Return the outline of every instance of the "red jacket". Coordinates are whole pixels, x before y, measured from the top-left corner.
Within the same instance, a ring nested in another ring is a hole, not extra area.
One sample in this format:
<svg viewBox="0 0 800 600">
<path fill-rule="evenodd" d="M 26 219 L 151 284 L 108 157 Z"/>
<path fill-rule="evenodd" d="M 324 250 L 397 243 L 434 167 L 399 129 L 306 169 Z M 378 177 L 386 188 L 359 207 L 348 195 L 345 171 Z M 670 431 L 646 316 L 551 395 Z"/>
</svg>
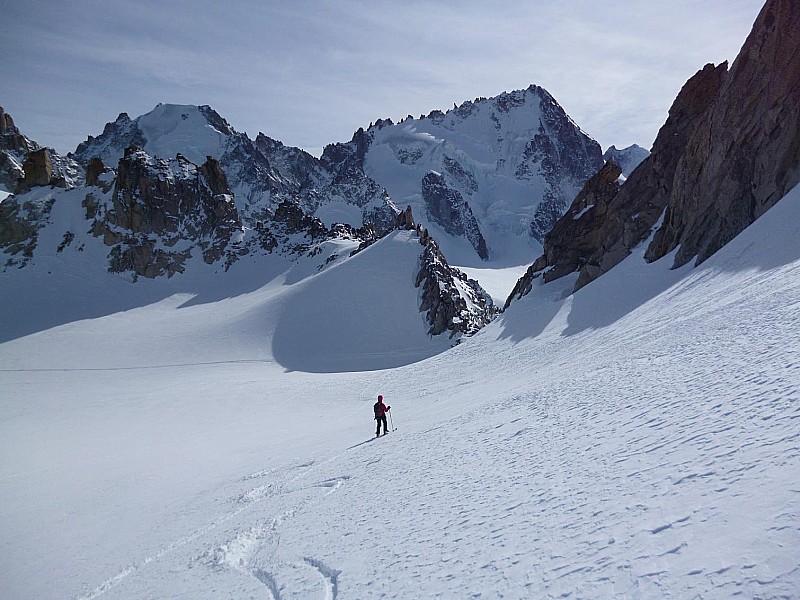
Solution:
<svg viewBox="0 0 800 600">
<path fill-rule="evenodd" d="M 379 401 L 374 404 L 375 418 L 377 419 L 384 416 L 387 411 L 390 410 L 390 406 L 387 407 L 382 401 Z"/>
</svg>

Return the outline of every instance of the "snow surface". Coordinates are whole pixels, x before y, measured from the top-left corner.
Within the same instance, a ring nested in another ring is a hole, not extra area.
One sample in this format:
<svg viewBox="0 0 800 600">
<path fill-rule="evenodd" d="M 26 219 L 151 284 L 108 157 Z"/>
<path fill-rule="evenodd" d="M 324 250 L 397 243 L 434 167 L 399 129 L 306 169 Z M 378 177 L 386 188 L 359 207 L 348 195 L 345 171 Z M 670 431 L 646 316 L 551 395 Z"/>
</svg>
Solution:
<svg viewBox="0 0 800 600">
<path fill-rule="evenodd" d="M 306 289 L 317 299 L 353 283 L 352 271 L 369 266 L 368 253 L 403 256 L 406 249 L 400 235 L 313 276 L 278 270 L 251 282 L 255 267 L 226 293 L 179 294 L 113 311 L 114 298 L 86 295 L 92 317 L 21 337 L 5 333 L 0 344 L 0 548 L 3 558 L 0 587 L 7 598 L 494 598 L 760 598 L 795 597 L 800 589 L 800 341 L 800 187 L 701 267 L 670 271 L 671 256 L 647 266 L 638 252 L 572 297 L 570 277 L 533 290 L 492 325 L 451 350 L 406 366 L 370 372 L 313 373 L 283 366 L 267 336 L 294 307 L 285 299 Z M 379 392 L 388 400 L 396 432 L 374 440 L 370 406 Z M 313 326 L 300 334 L 294 357 L 323 360 L 307 342 Z M 375 318 L 373 339 L 359 331 L 353 344 L 390 344 Z M 15 278 L 16 288 L 49 281 L 38 267 L 38 282 Z M 2 292 L 3 330 L 13 294 Z M 32 306 L 27 329 L 37 329 L 37 307 Z M 328 307 L 333 320 L 348 309 Z M 336 343 L 320 330 L 318 344 Z"/>
<path fill-rule="evenodd" d="M 481 268 L 465 266 L 457 266 L 457 268 L 466 273 L 469 278 L 477 280 L 481 286 L 492 298 L 495 305 L 502 307 L 513 289 L 516 283 L 525 273 L 529 265 L 524 264 L 516 266 L 503 268 Z"/>
</svg>

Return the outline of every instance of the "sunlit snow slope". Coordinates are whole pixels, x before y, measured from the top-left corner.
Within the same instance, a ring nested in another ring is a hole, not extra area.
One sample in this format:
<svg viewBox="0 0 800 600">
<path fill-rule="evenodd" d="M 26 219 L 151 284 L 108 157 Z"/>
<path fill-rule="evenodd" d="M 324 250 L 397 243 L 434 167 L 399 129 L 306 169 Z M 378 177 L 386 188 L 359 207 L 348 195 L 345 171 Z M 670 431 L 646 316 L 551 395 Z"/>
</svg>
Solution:
<svg viewBox="0 0 800 600">
<path fill-rule="evenodd" d="M 800 341 L 800 188 L 700 267 L 669 271 L 670 257 L 648 266 L 637 251 L 618 267 L 570 297 L 570 281 L 536 288 L 493 325 L 446 353 L 407 366 L 374 372 L 313 373 L 285 370 L 267 345 L 247 363 L 253 328 L 277 331 L 291 308 L 262 300 L 268 289 L 215 298 L 186 308 L 176 298 L 0 343 L 0 496 L 0 548 L 3 558 L 0 587 L 9 598 L 374 598 L 472 597 L 491 598 L 762 598 L 795 597 L 800 586 Z M 373 441 L 372 401 L 378 392 L 391 404 L 394 433 Z M 336 270 L 359 269 L 358 256 L 306 282 L 326 294 Z M 165 313 L 185 321 L 170 331 Z M 347 309 L 329 315 L 347 321 Z M 300 340 L 315 332 L 309 322 Z"/>
</svg>

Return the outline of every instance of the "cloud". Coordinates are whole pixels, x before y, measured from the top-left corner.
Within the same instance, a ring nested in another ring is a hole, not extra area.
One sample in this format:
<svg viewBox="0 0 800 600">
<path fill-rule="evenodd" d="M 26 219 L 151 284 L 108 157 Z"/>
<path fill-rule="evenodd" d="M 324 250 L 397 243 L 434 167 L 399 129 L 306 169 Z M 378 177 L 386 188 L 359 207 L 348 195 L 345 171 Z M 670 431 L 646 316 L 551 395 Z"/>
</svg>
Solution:
<svg viewBox="0 0 800 600">
<path fill-rule="evenodd" d="M 291 3 L 194 0 L 154 1 L 94 0 L 66 3 L 54 0 L 31 0 L 9 4 L 0 50 L 5 59 L 0 67 L 6 108 L 37 141 L 68 150 L 123 110 L 134 116 L 150 110 L 158 101 L 212 105 L 239 130 L 264 132 L 291 145 L 317 149 L 330 142 L 348 139 L 356 128 L 380 117 L 398 118 L 448 108 L 465 100 L 538 84 L 548 89 L 582 128 L 605 145 L 650 144 L 681 84 L 706 62 L 732 59 L 750 28 L 760 4 L 751 0 L 674 0 L 666 4 L 640 0 L 599 5 L 585 0 L 543 0 L 525 3 L 478 1 L 297 0 Z M 71 115 L 69 132 L 52 125 L 66 114 Z M 86 128 L 76 139 L 74 130 L 83 119 Z"/>
</svg>

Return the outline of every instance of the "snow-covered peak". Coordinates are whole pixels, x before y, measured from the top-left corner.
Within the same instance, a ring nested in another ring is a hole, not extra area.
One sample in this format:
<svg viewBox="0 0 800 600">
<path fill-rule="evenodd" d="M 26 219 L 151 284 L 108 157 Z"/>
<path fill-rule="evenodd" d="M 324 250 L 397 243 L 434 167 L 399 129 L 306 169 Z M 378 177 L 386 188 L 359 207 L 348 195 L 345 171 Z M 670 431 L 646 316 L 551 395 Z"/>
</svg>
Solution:
<svg viewBox="0 0 800 600">
<path fill-rule="evenodd" d="M 394 126 L 390 120 L 379 120 L 368 130 L 378 140 L 405 135 L 409 135 L 424 139 L 446 140 L 465 146 L 470 153 L 475 154 L 484 162 L 492 162 L 504 143 L 519 143 L 523 145 L 538 132 L 542 115 L 542 102 L 555 102 L 549 94 L 540 87 L 531 85 L 528 89 L 505 92 L 493 98 L 479 97 L 472 101 L 468 100 L 447 111 L 435 110 L 418 118 L 408 117 Z M 514 132 L 510 139 L 505 132 Z"/>
<path fill-rule="evenodd" d="M 649 151 L 635 144 L 633 144 L 625 148 L 618 149 L 613 145 L 609 147 L 603 155 L 605 161 L 612 159 L 621 167 L 623 177 L 627 178 L 640 163 L 650 155 Z"/>
<path fill-rule="evenodd" d="M 86 163 L 97 155 L 105 164 L 113 166 L 124 154 L 125 148 L 135 145 L 141 147 L 152 156 L 169 159 L 180 153 L 193 163 L 202 164 L 208 155 L 219 159 L 224 154 L 230 137 L 236 135 L 236 131 L 217 113 L 209 106 L 166 104 L 160 103 L 151 111 L 132 120 L 126 113 L 121 113 L 113 123 L 107 124 L 102 134 L 96 137 L 90 137 L 77 148 L 73 156 L 78 162 Z"/>
<path fill-rule="evenodd" d="M 193 162 L 201 165 L 208 156 L 219 157 L 224 152 L 226 139 L 235 132 L 220 116 L 207 106 L 201 107 L 189 105 L 159 104 L 150 112 L 136 119 L 138 127 L 146 139 L 145 149 L 150 153 L 164 158 L 173 157 L 179 152 Z"/>
<path fill-rule="evenodd" d="M 532 85 L 525 89 L 465 102 L 446 112 L 436 110 L 418 118 L 409 117 L 395 124 L 388 120 L 380 120 L 368 129 L 365 136 L 355 137 L 351 145 L 366 137 L 363 165 L 365 173 L 385 188 L 398 206 L 410 205 L 419 219 L 441 243 L 446 255 L 461 266 L 477 266 L 476 260 L 487 259 L 482 245 L 464 243 L 449 218 L 440 217 L 451 213 L 459 220 L 476 221 L 470 232 L 485 239 L 489 261 L 508 265 L 525 263 L 538 249 L 538 244 L 584 184 L 602 165 L 600 146 L 577 126 L 545 89 Z M 450 202 L 442 204 L 441 196 L 426 198 L 421 182 L 430 173 L 440 173 Z"/>
</svg>

